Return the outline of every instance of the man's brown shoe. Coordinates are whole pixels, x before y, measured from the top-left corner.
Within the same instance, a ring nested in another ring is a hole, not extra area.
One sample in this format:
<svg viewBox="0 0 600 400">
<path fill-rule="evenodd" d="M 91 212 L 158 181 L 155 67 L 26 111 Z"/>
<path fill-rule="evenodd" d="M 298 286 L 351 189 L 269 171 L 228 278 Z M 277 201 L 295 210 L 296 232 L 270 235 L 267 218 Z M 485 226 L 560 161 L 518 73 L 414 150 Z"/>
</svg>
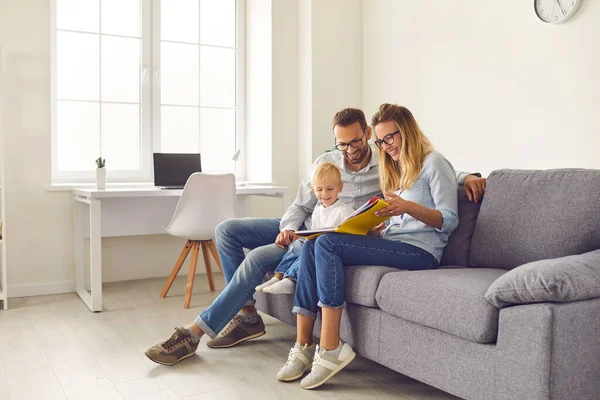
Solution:
<svg viewBox="0 0 600 400">
<path fill-rule="evenodd" d="M 159 364 L 171 366 L 178 362 L 194 355 L 197 349 L 199 342 L 193 343 L 190 333 L 185 328 L 179 327 L 175 329 L 175 333 L 166 341 L 153 346 L 145 352 L 146 356 L 151 360 Z"/>
<path fill-rule="evenodd" d="M 264 324 L 262 318 L 257 314 L 256 322 L 250 323 L 240 316 L 236 315 L 226 328 L 214 339 L 207 342 L 207 345 L 212 348 L 229 348 L 246 341 L 252 339 L 262 336 L 266 333 Z"/>
</svg>

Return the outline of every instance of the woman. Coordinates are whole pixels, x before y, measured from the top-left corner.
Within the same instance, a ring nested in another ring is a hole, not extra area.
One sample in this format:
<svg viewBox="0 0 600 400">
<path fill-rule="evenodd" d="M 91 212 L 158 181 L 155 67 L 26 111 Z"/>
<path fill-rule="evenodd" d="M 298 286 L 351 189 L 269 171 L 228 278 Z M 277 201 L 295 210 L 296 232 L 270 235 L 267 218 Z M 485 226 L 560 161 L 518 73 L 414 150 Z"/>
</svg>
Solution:
<svg viewBox="0 0 600 400">
<path fill-rule="evenodd" d="M 344 297 L 344 266 L 361 265 L 384 265 L 400 269 L 417 270 L 437 268 L 449 235 L 458 226 L 457 207 L 457 184 L 455 172 L 451 164 L 439 153 L 434 151 L 431 144 L 421 131 L 410 111 L 399 105 L 383 104 L 371 119 L 376 138 L 375 143 L 378 149 L 380 182 L 389 206 L 379 211 L 379 215 L 388 215 L 392 218 L 372 230 L 369 236 L 338 234 L 327 234 L 306 242 L 302 249 L 300 267 L 293 311 L 297 316 L 297 339 L 289 354 L 288 360 L 278 373 L 278 380 L 290 381 L 300 378 L 312 366 L 312 370 L 301 382 L 302 388 L 311 389 L 323 384 L 353 360 L 356 355 L 349 345 L 341 343 L 339 333 Z M 322 323 L 320 345 L 315 346 L 312 341 L 314 322 L 320 306 L 322 313 Z"/>
</svg>

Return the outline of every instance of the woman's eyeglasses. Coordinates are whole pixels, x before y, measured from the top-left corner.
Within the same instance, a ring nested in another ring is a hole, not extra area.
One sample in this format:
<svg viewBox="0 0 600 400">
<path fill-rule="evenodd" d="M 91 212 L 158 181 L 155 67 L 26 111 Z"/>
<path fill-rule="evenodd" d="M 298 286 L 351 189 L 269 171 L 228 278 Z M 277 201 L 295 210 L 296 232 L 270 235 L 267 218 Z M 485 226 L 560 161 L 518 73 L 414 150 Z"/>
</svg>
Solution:
<svg viewBox="0 0 600 400">
<path fill-rule="evenodd" d="M 363 139 L 366 134 L 366 130 L 361 137 L 362 138 L 356 139 L 354 140 L 349 143 L 341 143 L 337 144 L 334 146 L 337 150 L 342 151 L 347 151 L 348 147 L 352 147 L 352 148 L 356 149 L 360 148 L 363 144 Z"/>
<path fill-rule="evenodd" d="M 375 145 L 380 149 L 382 149 L 383 143 L 387 144 L 388 145 L 392 145 L 394 142 L 394 137 L 395 135 L 400 133 L 399 129 L 396 131 L 391 133 L 384 136 L 383 139 L 377 140 L 374 141 Z"/>
</svg>

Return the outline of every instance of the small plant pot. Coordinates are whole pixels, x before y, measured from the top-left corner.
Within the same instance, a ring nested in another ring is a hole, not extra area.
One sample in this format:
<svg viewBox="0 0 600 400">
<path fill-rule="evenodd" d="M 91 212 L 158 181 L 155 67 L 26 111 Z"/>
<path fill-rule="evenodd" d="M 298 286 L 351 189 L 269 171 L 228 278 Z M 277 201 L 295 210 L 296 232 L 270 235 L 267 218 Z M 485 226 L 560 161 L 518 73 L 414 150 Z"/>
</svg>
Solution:
<svg viewBox="0 0 600 400">
<path fill-rule="evenodd" d="M 97 168 L 96 171 L 96 185 L 97 189 L 102 189 L 100 190 L 106 189 L 106 169 L 104 168 Z"/>
</svg>

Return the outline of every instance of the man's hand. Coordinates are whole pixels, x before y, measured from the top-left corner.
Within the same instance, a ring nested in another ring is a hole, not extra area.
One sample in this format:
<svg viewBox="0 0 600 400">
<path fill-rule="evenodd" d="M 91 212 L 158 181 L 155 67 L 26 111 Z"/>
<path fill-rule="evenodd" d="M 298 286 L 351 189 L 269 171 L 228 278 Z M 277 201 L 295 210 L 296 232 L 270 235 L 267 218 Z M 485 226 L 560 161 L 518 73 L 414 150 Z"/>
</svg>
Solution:
<svg viewBox="0 0 600 400">
<path fill-rule="evenodd" d="M 477 203 L 480 201 L 486 188 L 486 178 L 479 178 L 473 175 L 467 175 L 464 179 L 464 184 L 463 182 L 464 189 L 469 201 Z"/>
<path fill-rule="evenodd" d="M 294 241 L 298 238 L 295 234 L 294 231 L 289 230 L 285 230 L 285 231 L 280 232 L 277 237 L 275 243 L 278 247 L 283 248 L 287 247 L 288 246 Z"/>
<path fill-rule="evenodd" d="M 382 222 L 370 230 L 367 234 L 369 236 L 381 237 L 381 233 L 386 227 L 385 222 Z"/>
</svg>

